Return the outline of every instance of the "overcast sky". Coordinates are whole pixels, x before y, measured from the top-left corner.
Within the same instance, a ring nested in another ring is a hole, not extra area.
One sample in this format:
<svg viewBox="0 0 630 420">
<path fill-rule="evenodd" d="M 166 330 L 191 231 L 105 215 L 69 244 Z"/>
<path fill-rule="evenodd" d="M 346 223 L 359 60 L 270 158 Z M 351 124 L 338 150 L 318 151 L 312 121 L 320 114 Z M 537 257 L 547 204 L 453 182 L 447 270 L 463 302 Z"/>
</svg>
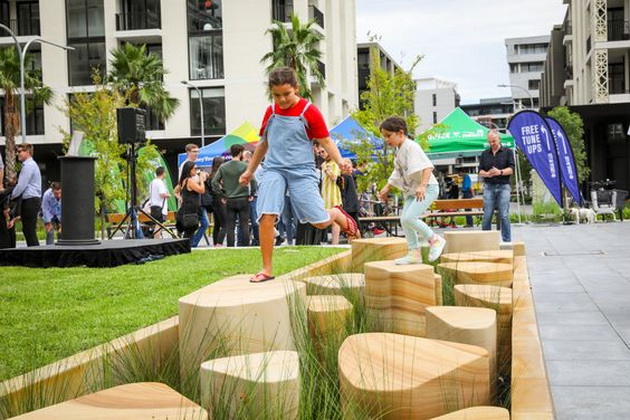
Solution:
<svg viewBox="0 0 630 420">
<path fill-rule="evenodd" d="M 424 60 L 415 68 L 414 77 L 436 77 L 457 83 L 463 104 L 478 102 L 482 98 L 511 95 L 509 88 L 498 88 L 496 84 L 509 83 L 509 78 L 504 39 L 509 38 L 544 35 L 548 35 L 554 24 L 562 24 L 567 9 L 561 0 L 356 0 L 357 18 L 357 42 L 366 42 L 368 31 L 381 37 L 380 43 L 390 55 L 407 69 L 416 55 L 424 55 Z"/>
</svg>

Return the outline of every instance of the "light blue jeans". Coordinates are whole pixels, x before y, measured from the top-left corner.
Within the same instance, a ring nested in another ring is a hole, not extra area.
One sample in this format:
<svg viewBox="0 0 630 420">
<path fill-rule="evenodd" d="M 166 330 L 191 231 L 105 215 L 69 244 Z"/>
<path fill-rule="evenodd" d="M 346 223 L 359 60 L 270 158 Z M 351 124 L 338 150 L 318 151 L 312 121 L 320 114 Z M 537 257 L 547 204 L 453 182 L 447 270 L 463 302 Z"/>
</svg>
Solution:
<svg viewBox="0 0 630 420">
<path fill-rule="evenodd" d="M 439 190 L 439 185 L 428 185 L 426 191 L 424 201 L 417 201 L 415 196 L 406 196 L 400 220 L 406 236 L 409 251 L 420 248 L 419 240 L 427 241 L 433 237 L 434 233 L 420 218 L 426 211 L 429 207 L 438 196 Z"/>
<path fill-rule="evenodd" d="M 200 207 L 199 212 L 200 226 L 199 228 L 191 239 L 191 246 L 196 247 L 198 246 L 206 231 L 209 226 L 209 220 L 208 216 L 207 211 L 204 207 Z"/>
<path fill-rule="evenodd" d="M 484 208 L 484 213 L 482 225 L 482 230 L 491 230 L 492 218 L 496 207 L 498 213 L 498 217 L 501 227 L 502 240 L 505 242 L 511 242 L 511 229 L 509 217 L 510 188 L 510 184 L 495 184 L 485 183 L 483 192 Z"/>
</svg>

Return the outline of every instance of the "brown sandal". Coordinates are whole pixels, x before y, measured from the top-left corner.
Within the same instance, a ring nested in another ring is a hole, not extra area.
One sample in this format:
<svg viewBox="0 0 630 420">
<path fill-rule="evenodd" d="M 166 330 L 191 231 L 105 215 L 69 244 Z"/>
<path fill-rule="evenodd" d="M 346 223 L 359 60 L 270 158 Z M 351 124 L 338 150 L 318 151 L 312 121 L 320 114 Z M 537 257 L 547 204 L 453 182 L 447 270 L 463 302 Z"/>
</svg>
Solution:
<svg viewBox="0 0 630 420">
<path fill-rule="evenodd" d="M 358 239 L 361 237 L 360 233 L 359 228 L 356 221 L 340 206 L 335 206 L 346 218 L 347 227 L 343 232 L 349 240 Z"/>
</svg>

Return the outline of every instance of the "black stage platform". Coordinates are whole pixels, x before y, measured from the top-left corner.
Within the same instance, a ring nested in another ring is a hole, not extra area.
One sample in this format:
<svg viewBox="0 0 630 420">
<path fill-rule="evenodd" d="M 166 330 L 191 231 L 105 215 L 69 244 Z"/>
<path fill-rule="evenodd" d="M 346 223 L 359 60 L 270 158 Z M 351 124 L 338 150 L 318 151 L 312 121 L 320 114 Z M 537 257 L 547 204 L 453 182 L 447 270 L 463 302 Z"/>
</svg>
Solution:
<svg viewBox="0 0 630 420">
<path fill-rule="evenodd" d="M 174 255 L 191 252 L 189 239 L 136 239 L 118 240 L 103 240 L 99 245 L 80 246 L 72 245 L 58 245 L 4 249 L 0 249 L 0 266 L 21 266 L 45 268 L 54 267 L 71 267 L 76 266 L 99 267 L 113 267 L 125 264 L 142 262 L 156 257 Z"/>
</svg>

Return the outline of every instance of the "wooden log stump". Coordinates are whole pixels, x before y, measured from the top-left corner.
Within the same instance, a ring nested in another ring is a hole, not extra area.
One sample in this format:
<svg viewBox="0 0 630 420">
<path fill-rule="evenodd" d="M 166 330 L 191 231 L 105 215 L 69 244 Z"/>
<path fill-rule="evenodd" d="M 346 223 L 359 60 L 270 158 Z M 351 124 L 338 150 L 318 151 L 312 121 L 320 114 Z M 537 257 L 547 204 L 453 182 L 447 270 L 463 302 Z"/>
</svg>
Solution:
<svg viewBox="0 0 630 420">
<path fill-rule="evenodd" d="M 514 278 L 513 269 L 514 265 L 484 262 L 451 262 L 447 263 L 440 263 L 437 270 L 443 275 L 452 275 L 456 284 L 467 284 L 490 285 L 505 287 L 511 287 Z"/>
<path fill-rule="evenodd" d="M 461 231 L 448 231 L 444 232 L 444 237 L 447 242 L 443 253 L 457 253 L 464 252 L 485 251 L 500 250 L 499 246 L 501 241 L 500 231 Z"/>
<path fill-rule="evenodd" d="M 442 277 L 440 274 L 434 273 L 435 287 L 435 289 L 436 305 L 439 306 L 443 305 L 443 284 Z"/>
<path fill-rule="evenodd" d="M 440 261 L 442 263 L 480 262 L 495 263 L 508 264 L 512 266 L 514 265 L 514 258 L 512 250 L 496 250 L 494 251 L 486 251 L 464 252 L 442 254 Z"/>
<path fill-rule="evenodd" d="M 398 238 L 389 237 L 385 238 L 380 238 L 360 239 L 352 241 L 352 272 L 364 273 L 364 264 L 373 261 L 392 260 L 406 255 L 408 251 L 407 243 L 404 238 Z"/>
<path fill-rule="evenodd" d="M 363 295 L 365 283 L 365 277 L 363 273 L 341 273 L 312 277 L 307 277 L 301 280 L 306 283 L 306 289 L 307 295 L 341 295 L 350 294 L 358 297 Z"/>
<path fill-rule="evenodd" d="M 426 308 L 426 338 L 441 340 L 473 345 L 481 347 L 488 351 L 490 376 L 490 385 L 493 397 L 495 394 L 497 379 L 496 361 L 497 349 L 497 313 L 491 309 L 484 308 L 449 306 L 435 306 Z"/>
<path fill-rule="evenodd" d="M 213 417 L 219 414 L 221 418 L 263 418 L 294 419 L 298 418 L 299 398 L 300 389 L 299 356 L 296 351 L 273 351 L 222 358 L 204 362 L 201 366 L 200 380 L 201 388 L 201 403 Z"/>
<path fill-rule="evenodd" d="M 48 420 L 52 419 L 79 420 L 89 419 L 94 420 L 143 420 L 166 419 L 193 419 L 204 420 L 209 419 L 206 411 L 190 400 L 164 384 L 146 382 L 121 385 L 28 413 L 14 418 L 24 420 Z"/>
<path fill-rule="evenodd" d="M 510 414 L 505 408 L 489 406 L 478 406 L 456 411 L 442 416 L 431 419 L 432 420 L 510 420 Z"/>
<path fill-rule="evenodd" d="M 425 333 L 425 307 L 437 305 L 436 284 L 433 267 L 429 265 L 418 264 L 408 265 L 397 265 L 392 261 L 381 261 L 365 263 L 365 278 L 366 282 L 365 291 L 366 308 L 370 317 L 378 322 L 377 328 L 382 331 L 418 336 L 423 337 Z"/>
<path fill-rule="evenodd" d="M 307 313 L 309 332 L 312 338 L 316 343 L 332 336 L 337 336 L 345 332 L 345 328 L 352 315 L 353 306 L 344 296 L 336 296 L 324 295 L 322 296 L 310 296 L 307 300 Z"/>
<path fill-rule="evenodd" d="M 203 361 L 218 357 L 278 350 L 296 350 L 291 328 L 291 314 L 298 307 L 304 307 L 306 284 L 283 279 L 277 279 L 260 284 L 253 284 L 249 282 L 250 275 L 241 275 L 222 280 L 205 287 L 184 297 L 179 300 L 180 338 L 179 342 L 180 356 L 180 367 L 183 380 L 195 374 Z"/>
<path fill-rule="evenodd" d="M 347 418 L 422 419 L 430 419 L 458 409 L 490 403 L 489 380 L 489 362 L 487 350 L 477 346 L 388 333 L 369 333 L 350 336 L 344 342 L 339 351 L 339 372 L 342 406 Z"/>
<path fill-rule="evenodd" d="M 512 296 L 512 289 L 504 287 L 491 286 L 487 285 L 456 285 L 454 289 L 454 296 L 456 305 L 461 306 L 486 308 L 495 310 L 497 314 L 497 367 L 500 374 L 504 375 L 510 372 L 511 358 L 512 320 L 513 307 Z"/>
</svg>

